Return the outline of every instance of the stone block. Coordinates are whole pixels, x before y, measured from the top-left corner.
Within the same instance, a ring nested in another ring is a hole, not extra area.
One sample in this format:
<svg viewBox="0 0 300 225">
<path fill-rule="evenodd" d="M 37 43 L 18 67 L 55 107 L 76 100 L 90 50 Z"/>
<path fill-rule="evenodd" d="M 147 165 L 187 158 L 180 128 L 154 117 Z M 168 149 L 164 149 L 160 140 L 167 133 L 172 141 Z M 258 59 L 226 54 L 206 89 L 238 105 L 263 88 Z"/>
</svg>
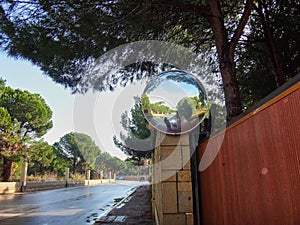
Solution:
<svg viewBox="0 0 300 225">
<path fill-rule="evenodd" d="M 176 182 L 177 180 L 177 174 L 176 170 L 162 170 L 161 173 L 161 182 L 165 182 L 163 181 L 170 182 Z"/>
<path fill-rule="evenodd" d="M 152 183 L 155 183 L 153 184 L 161 182 L 161 178 L 162 174 L 160 173 L 162 173 L 161 168 L 161 164 L 157 163 L 155 163 L 152 167 Z"/>
<path fill-rule="evenodd" d="M 153 161 L 156 162 L 160 161 L 161 153 L 160 154 L 161 150 L 161 146 L 160 145 L 156 147 L 153 153 Z"/>
<path fill-rule="evenodd" d="M 165 214 L 163 220 L 163 225 L 186 225 L 186 218 L 185 214 Z"/>
<path fill-rule="evenodd" d="M 182 171 L 178 171 L 178 181 L 181 182 L 191 182 L 191 171 L 189 170 L 180 170 Z"/>
<path fill-rule="evenodd" d="M 164 146 L 166 147 L 162 147 L 161 152 L 161 166 L 163 170 L 179 170 L 182 168 L 182 164 L 181 147 L 179 146 L 172 147 L 168 147 Z"/>
<path fill-rule="evenodd" d="M 157 131 L 156 134 L 155 142 L 155 146 L 160 146 L 162 142 L 162 141 L 166 135 L 167 134 L 165 134 L 161 132 Z"/>
<path fill-rule="evenodd" d="M 185 214 L 186 218 L 186 225 L 194 225 L 194 217 L 193 213 L 187 213 Z"/>
<path fill-rule="evenodd" d="M 192 192 L 192 183 L 190 182 L 180 182 L 176 183 L 178 184 L 178 192 L 184 191 L 185 192 Z"/>
<path fill-rule="evenodd" d="M 157 145 L 166 146 L 173 146 L 182 145 L 189 146 L 189 134 L 185 134 L 177 136 L 173 135 L 165 135 L 161 133 L 158 133 L 160 134 L 156 136 L 156 147 Z"/>
<path fill-rule="evenodd" d="M 166 159 L 171 156 L 175 154 L 181 158 L 181 147 L 179 146 L 180 147 L 174 146 L 163 146 L 162 148 L 161 146 L 161 150 L 160 155 L 161 153 L 160 159 L 162 160 Z"/>
<path fill-rule="evenodd" d="M 183 164 L 183 169 L 188 170 L 191 168 L 190 161 L 186 162 L 188 163 Z"/>
<path fill-rule="evenodd" d="M 179 140 L 180 144 L 180 145 L 185 146 L 183 145 L 187 146 L 190 146 L 189 138 L 189 134 L 187 132 L 186 134 L 180 135 L 180 142 Z"/>
<path fill-rule="evenodd" d="M 177 213 L 177 195 L 176 182 L 166 182 L 162 183 L 162 191 L 161 189 L 162 195 L 162 201 L 163 213 Z"/>
<path fill-rule="evenodd" d="M 185 213 L 189 212 L 193 212 L 193 207 L 192 192 L 178 192 L 178 200 L 179 212 Z"/>
<path fill-rule="evenodd" d="M 164 135 L 166 136 L 161 135 L 159 138 L 161 139 L 157 140 L 160 142 L 161 146 L 175 146 L 180 145 L 180 136 L 168 135 Z"/>
<path fill-rule="evenodd" d="M 184 169 L 188 169 L 192 168 L 190 166 L 190 162 L 191 156 L 190 147 L 188 146 L 182 146 L 182 161 L 183 167 Z"/>
</svg>

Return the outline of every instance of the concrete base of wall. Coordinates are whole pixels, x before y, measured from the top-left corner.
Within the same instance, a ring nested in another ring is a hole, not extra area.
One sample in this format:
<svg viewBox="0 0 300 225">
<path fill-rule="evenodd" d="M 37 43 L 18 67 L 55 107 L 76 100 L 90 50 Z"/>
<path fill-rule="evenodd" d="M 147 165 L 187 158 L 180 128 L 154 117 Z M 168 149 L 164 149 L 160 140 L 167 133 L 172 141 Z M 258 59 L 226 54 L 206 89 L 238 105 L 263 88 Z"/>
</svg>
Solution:
<svg viewBox="0 0 300 225">
<path fill-rule="evenodd" d="M 25 190 L 27 191 L 44 190 L 50 189 L 61 188 L 66 187 L 66 182 L 64 181 L 56 181 L 52 182 L 27 182 Z M 108 183 L 112 183 L 116 181 L 113 179 L 100 179 L 98 180 L 91 180 L 73 181 L 69 181 L 67 185 L 67 187 L 80 186 L 90 186 L 103 184 Z M 0 182 L 0 194 L 11 194 L 16 192 L 20 192 L 21 188 L 21 186 L 20 182 Z"/>
</svg>

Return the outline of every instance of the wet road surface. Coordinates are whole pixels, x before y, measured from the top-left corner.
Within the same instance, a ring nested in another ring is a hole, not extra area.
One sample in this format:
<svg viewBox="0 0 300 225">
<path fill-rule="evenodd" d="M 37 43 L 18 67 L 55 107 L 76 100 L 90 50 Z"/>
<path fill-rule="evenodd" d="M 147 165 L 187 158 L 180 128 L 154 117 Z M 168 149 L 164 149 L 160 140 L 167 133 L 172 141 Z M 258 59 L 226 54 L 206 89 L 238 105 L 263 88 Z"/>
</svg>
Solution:
<svg viewBox="0 0 300 225">
<path fill-rule="evenodd" d="M 0 225 L 87 225 L 92 223 L 94 218 L 96 218 L 100 216 L 112 207 L 115 199 L 125 197 L 129 192 L 133 190 L 135 186 L 141 184 L 138 182 L 129 182 L 123 181 L 113 184 L 105 184 L 97 186 L 83 187 L 74 187 L 52 190 L 21 194 L 0 195 Z"/>
</svg>

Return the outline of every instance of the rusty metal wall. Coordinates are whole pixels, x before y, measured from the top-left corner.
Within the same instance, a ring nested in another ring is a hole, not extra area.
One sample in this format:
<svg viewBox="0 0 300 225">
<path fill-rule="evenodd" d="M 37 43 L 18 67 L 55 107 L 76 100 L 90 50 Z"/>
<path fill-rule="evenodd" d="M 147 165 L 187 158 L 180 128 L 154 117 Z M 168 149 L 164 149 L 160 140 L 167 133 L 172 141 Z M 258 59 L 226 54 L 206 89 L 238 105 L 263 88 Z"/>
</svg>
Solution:
<svg viewBox="0 0 300 225">
<path fill-rule="evenodd" d="M 299 82 L 288 90 L 275 97 L 253 113 L 238 121 L 227 129 L 220 151 L 211 165 L 205 170 L 198 173 L 199 177 L 200 204 L 201 208 L 200 216 L 203 225 L 248 225 L 300 225 L 300 88 Z M 207 148 L 207 142 L 198 147 L 198 159 L 201 159 L 203 152 L 213 150 Z M 218 136 L 209 141 L 218 141 Z"/>
</svg>

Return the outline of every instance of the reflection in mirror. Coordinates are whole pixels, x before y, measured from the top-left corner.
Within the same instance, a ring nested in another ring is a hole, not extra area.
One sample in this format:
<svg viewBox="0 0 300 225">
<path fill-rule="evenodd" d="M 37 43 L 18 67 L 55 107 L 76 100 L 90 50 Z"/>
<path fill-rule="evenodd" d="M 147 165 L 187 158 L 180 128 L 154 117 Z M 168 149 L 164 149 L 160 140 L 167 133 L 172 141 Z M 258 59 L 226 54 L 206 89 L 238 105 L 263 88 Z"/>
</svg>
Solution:
<svg viewBox="0 0 300 225">
<path fill-rule="evenodd" d="M 198 126 L 200 122 L 204 119 L 207 110 L 206 97 L 204 90 L 200 82 L 192 75 L 182 71 L 175 70 L 173 71 L 164 72 L 152 79 L 146 86 L 142 96 L 142 106 L 145 117 L 152 126 L 161 132 L 175 135 L 185 133 Z"/>
</svg>

